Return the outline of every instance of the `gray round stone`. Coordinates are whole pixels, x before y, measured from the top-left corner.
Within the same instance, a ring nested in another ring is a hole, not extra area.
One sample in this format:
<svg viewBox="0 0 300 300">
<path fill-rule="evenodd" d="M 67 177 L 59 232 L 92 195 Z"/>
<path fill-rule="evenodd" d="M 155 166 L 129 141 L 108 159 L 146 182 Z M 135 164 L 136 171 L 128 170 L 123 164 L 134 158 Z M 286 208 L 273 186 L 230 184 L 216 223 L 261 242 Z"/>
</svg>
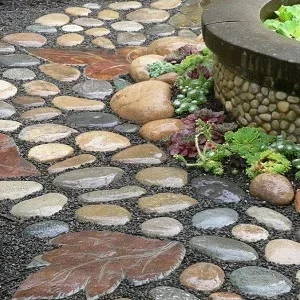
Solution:
<svg viewBox="0 0 300 300">
<path fill-rule="evenodd" d="M 51 238 L 57 236 L 61 234 L 69 231 L 69 225 L 66 223 L 62 221 L 56 220 L 51 220 L 47 221 L 44 221 L 33 224 L 26 227 L 23 232 L 25 235 L 32 236 L 40 238 Z"/>
<path fill-rule="evenodd" d="M 3 72 L 2 76 L 5 78 L 7 78 L 13 80 L 31 80 L 35 78 L 36 77 L 35 73 L 31 70 L 26 68 L 11 68 L 13 69 L 9 69 Z"/>
<path fill-rule="evenodd" d="M 79 25 L 85 27 L 96 27 L 101 26 L 105 23 L 104 22 L 98 19 L 85 17 L 81 17 L 74 20 L 73 21 L 74 24 Z"/>
<path fill-rule="evenodd" d="M 92 99 L 103 99 L 107 96 L 111 95 L 113 93 L 113 89 L 112 85 L 108 82 L 103 80 L 89 80 L 84 82 L 76 84 L 73 88 L 73 91 L 79 94 L 80 96 Z"/>
<path fill-rule="evenodd" d="M 173 26 L 166 24 L 157 24 L 149 29 L 149 34 L 152 35 L 162 37 L 171 35 L 175 33 L 175 28 Z"/>
<path fill-rule="evenodd" d="M 137 133 L 139 131 L 140 127 L 141 126 L 134 124 L 126 123 L 124 124 L 115 126 L 114 129 L 116 132 L 123 133 Z"/>
<path fill-rule="evenodd" d="M 292 285 L 291 281 L 287 278 L 281 274 L 275 271 L 260 267 L 251 266 L 249 267 L 244 267 L 236 270 L 231 273 L 230 278 L 231 283 L 236 287 L 243 293 L 250 295 L 269 298 L 273 297 L 290 292 Z"/>
<path fill-rule="evenodd" d="M 8 55 L 1 55 L 0 58 L 0 66 L 11 67 L 23 67 L 34 66 L 40 64 L 40 61 L 36 58 L 28 55 L 22 54 L 12 54 Z"/>
<path fill-rule="evenodd" d="M 189 293 L 183 290 L 177 288 L 166 286 L 160 286 L 150 290 L 149 294 L 151 298 L 151 299 L 158 300 L 200 300 L 200 299 Z"/>
<path fill-rule="evenodd" d="M 198 229 L 212 229 L 221 228 L 230 225 L 238 221 L 239 216 L 238 214 L 235 210 L 227 208 L 217 208 L 213 209 L 208 209 L 200 212 L 194 215 L 192 219 L 193 226 L 194 226 Z"/>
<path fill-rule="evenodd" d="M 131 21 L 120 21 L 112 24 L 111 26 L 114 30 L 118 31 L 133 32 L 141 30 L 145 27 L 139 23 Z"/>
<path fill-rule="evenodd" d="M 124 32 L 118 34 L 117 39 L 118 44 L 123 45 L 139 46 L 140 45 L 144 42 L 146 41 L 146 36 L 140 33 Z"/>
<path fill-rule="evenodd" d="M 5 118 L 3 119 L 11 117 L 12 115 L 16 113 L 16 112 L 15 108 L 11 105 L 3 101 L 0 101 L 0 118 Z"/>
<path fill-rule="evenodd" d="M 83 113 L 79 113 L 73 114 L 67 117 L 66 122 L 70 126 L 74 128 L 110 128 L 115 126 L 121 123 L 121 120 L 116 116 L 112 114 L 100 112 L 81 112 Z"/>
<path fill-rule="evenodd" d="M 38 24 L 34 24 L 26 27 L 26 31 L 27 30 L 31 32 L 37 33 L 41 33 L 48 34 L 57 33 L 57 29 L 55 27 L 44 25 Z"/>
<path fill-rule="evenodd" d="M 15 47 L 12 45 L 8 44 L 4 42 L 0 42 L 0 54 L 5 54 L 14 53 L 15 51 Z"/>
<path fill-rule="evenodd" d="M 119 91 L 128 86 L 132 84 L 131 83 L 124 79 L 120 78 L 117 78 L 113 80 L 114 86 L 116 90 L 116 92 Z"/>
</svg>

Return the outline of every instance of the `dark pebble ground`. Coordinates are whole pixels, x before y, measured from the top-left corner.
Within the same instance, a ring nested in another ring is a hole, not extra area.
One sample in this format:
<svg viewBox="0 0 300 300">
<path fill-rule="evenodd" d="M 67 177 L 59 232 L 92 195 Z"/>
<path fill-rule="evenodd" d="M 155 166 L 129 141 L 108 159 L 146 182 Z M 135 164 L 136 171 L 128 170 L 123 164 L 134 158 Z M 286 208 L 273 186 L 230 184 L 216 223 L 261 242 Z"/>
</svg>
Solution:
<svg viewBox="0 0 300 300">
<path fill-rule="evenodd" d="M 180 284 L 178 278 L 182 271 L 193 263 L 202 261 L 215 263 L 221 267 L 226 274 L 226 280 L 221 291 L 236 291 L 229 283 L 229 276 L 232 271 L 240 267 L 252 265 L 264 267 L 275 270 L 287 276 L 294 283 L 292 292 L 272 299 L 289 300 L 295 300 L 300 292 L 300 284 L 296 283 L 295 276 L 299 266 L 281 266 L 266 262 L 263 251 L 267 242 L 265 241 L 250 244 L 258 252 L 260 259 L 256 261 L 247 263 L 226 263 L 211 259 L 195 252 L 189 247 L 189 240 L 196 235 L 205 234 L 213 234 L 231 237 L 230 231 L 231 227 L 225 227 L 218 231 L 196 230 L 191 224 L 191 218 L 198 211 L 209 208 L 226 206 L 235 209 L 239 214 L 239 223 L 254 223 L 253 219 L 248 217 L 245 212 L 251 205 L 261 205 L 261 203 L 249 197 L 237 204 L 217 205 L 204 197 L 199 200 L 198 205 L 188 209 L 166 215 L 176 219 L 183 224 L 184 230 L 177 236 L 171 239 L 182 242 L 187 249 L 187 253 L 180 267 L 176 270 L 166 279 L 136 287 L 125 279 L 114 293 L 100 298 L 107 300 L 117 299 L 123 297 L 127 297 L 135 300 L 149 299 L 148 294 L 149 290 L 157 286 L 172 286 L 187 290 Z M 7 300 L 12 299 L 12 295 L 23 280 L 35 270 L 26 268 L 32 258 L 49 250 L 53 249 L 48 239 L 41 239 L 25 237 L 22 233 L 26 226 L 42 220 L 44 218 L 31 218 L 27 220 L 19 220 L 10 215 L 9 211 L 13 205 L 20 201 L 0 201 L 0 300 Z M 61 189 L 51 185 L 55 175 L 48 174 L 46 165 L 35 163 L 43 175 L 37 181 L 44 185 L 44 190 L 37 195 L 49 192 L 55 192 L 62 193 L 70 199 L 64 209 L 46 220 L 54 219 L 66 222 L 70 225 L 70 231 L 80 231 L 88 229 L 105 230 L 113 230 L 131 234 L 142 235 L 140 225 L 150 217 L 138 209 L 136 199 L 117 201 L 113 204 L 121 204 L 129 210 L 132 214 L 134 222 L 130 222 L 123 226 L 103 226 L 86 223 L 82 224 L 75 221 L 73 212 L 81 206 L 76 197 L 86 191 L 73 191 Z M 68 6 L 83 5 L 84 1 L 49 1 L 48 7 L 45 1 L 17 1 L 15 10 L 11 10 L 11 1 L 1 0 L 5 4 L 0 5 L 0 25 L 1 35 L 23 31 L 25 27 L 33 23 L 36 18 L 49 12 L 60 12 Z M 144 167 L 140 165 L 129 165 L 110 163 L 110 158 L 115 153 L 103 154 L 93 154 L 99 158 L 94 166 L 106 166 L 111 165 L 121 167 L 126 174 L 121 182 L 111 185 L 110 188 L 118 188 L 122 186 L 137 184 L 134 178 L 136 173 Z M 268 229 L 271 239 L 282 238 L 297 240 L 296 233 L 300 226 L 300 219 L 292 205 L 278 209 L 265 203 L 265 206 L 281 212 L 293 221 L 293 231 L 282 233 Z M 247 191 L 249 180 L 242 171 L 236 175 L 232 175 L 228 169 L 225 176 Z M 18 143 L 21 153 L 25 154 L 34 145 L 17 140 L 18 130 L 11 135 Z M 191 186 L 186 186 L 180 189 L 172 189 L 172 192 L 176 192 L 186 194 L 197 199 L 195 192 Z M 145 187 L 149 195 L 161 192 L 169 192 L 171 189 L 155 187 Z M 62 95 L 71 95 L 71 87 L 62 83 L 55 81 L 56 85 L 62 90 Z M 136 134 L 127 134 L 133 145 L 145 142 Z M 74 143 L 74 137 L 59 141 L 74 147 L 76 155 L 81 153 Z M 85 293 L 81 292 L 64 299 L 81 300 L 85 299 Z M 207 299 L 207 294 L 188 291 L 201 299 Z M 201 172 L 196 170 L 190 170 L 189 179 L 196 177 Z M 55 119 L 56 124 L 63 124 L 67 114 Z M 163 165 L 178 166 L 176 161 L 170 159 Z M 37 79 L 45 78 L 41 73 L 37 72 L 38 68 L 30 68 L 37 73 Z M 243 297 L 247 299 L 263 299 L 258 297 Z M 110 112 L 108 104 L 104 112 Z M 109 2 L 99 0 L 99 4 Z M 4 69 L 0 69 L 0 79 Z M 19 90 L 17 96 L 22 94 L 22 90 Z M 147 35 L 147 44 L 151 41 Z M 29 177 L 25 180 L 37 180 Z M 51 41 L 48 46 L 54 47 Z M 20 114 L 23 109 L 17 108 Z M 29 196 L 21 200 L 32 198 Z M 86 43 L 87 48 L 92 46 Z M 83 76 L 79 80 L 84 80 Z M 164 149 L 164 145 L 159 145 Z M 110 35 L 111 39 L 115 38 Z"/>
</svg>

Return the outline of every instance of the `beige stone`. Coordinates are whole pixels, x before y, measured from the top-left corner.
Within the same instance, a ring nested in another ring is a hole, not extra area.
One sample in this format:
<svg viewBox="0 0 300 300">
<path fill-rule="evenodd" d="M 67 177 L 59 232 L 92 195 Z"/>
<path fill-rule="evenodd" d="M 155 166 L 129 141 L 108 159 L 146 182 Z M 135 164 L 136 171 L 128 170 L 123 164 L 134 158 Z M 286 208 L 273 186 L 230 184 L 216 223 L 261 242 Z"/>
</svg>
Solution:
<svg viewBox="0 0 300 300">
<path fill-rule="evenodd" d="M 9 120 L 0 120 L 0 133 L 1 131 L 4 132 L 13 132 L 17 130 L 22 124 L 20 122 Z"/>
<path fill-rule="evenodd" d="M 159 0 L 159 1 L 152 2 L 150 6 L 153 8 L 160 9 L 173 9 L 177 7 L 181 4 L 181 0 Z"/>
<path fill-rule="evenodd" d="M 2 80 L 0 80 L 0 100 L 4 100 L 10 98 L 16 94 L 17 92 L 17 88 L 12 84 L 6 81 Z"/>
<path fill-rule="evenodd" d="M 111 107 L 114 112 L 124 119 L 143 124 L 155 120 L 169 118 L 173 116 L 174 112 L 174 108 L 171 101 L 171 90 L 169 85 L 160 81 L 145 81 L 143 82 L 137 83 L 124 88 L 115 94 L 112 98 L 110 102 Z"/>
<path fill-rule="evenodd" d="M 10 44 L 26 47 L 41 47 L 45 44 L 47 43 L 47 39 L 43 36 L 39 34 L 35 33 L 31 33 L 25 32 L 27 33 L 14 33 L 3 37 L 2 40 Z"/>
<path fill-rule="evenodd" d="M 142 5 L 143 4 L 137 1 L 124 1 L 122 2 L 117 2 L 111 3 L 107 6 L 110 8 L 116 10 L 123 10 L 136 9 L 141 7 Z"/>
<path fill-rule="evenodd" d="M 39 68 L 42 72 L 50 77 L 59 81 L 66 82 L 76 81 L 80 76 L 80 71 L 73 67 L 60 64 L 44 64 L 39 67 Z"/>
<path fill-rule="evenodd" d="M 179 74 L 175 72 L 171 72 L 169 73 L 163 74 L 155 78 L 155 80 L 157 80 L 165 82 L 173 86 L 175 83 L 179 75 L 177 75 Z"/>
<path fill-rule="evenodd" d="M 241 240 L 245 242 L 256 242 L 262 240 L 267 240 L 269 236 L 269 232 L 263 228 L 259 226 L 251 224 L 238 224 L 232 228 L 232 235 L 237 239 Z"/>
<path fill-rule="evenodd" d="M 116 48 L 114 44 L 107 38 L 103 37 L 97 37 L 96 39 L 92 40 L 92 43 L 97 46 L 105 49 L 110 49 L 112 50 Z"/>
<path fill-rule="evenodd" d="M 58 37 L 56 43 L 58 44 L 56 45 L 68 47 L 75 46 L 80 44 L 84 41 L 84 37 L 81 35 L 77 33 L 67 33 L 69 34 L 65 34 Z"/>
<path fill-rule="evenodd" d="M 88 16 L 92 11 L 90 9 L 82 7 L 69 7 L 65 9 L 65 13 L 69 14 L 73 16 Z"/>
<path fill-rule="evenodd" d="M 295 194 L 295 201 L 294 205 L 295 203 L 295 208 L 298 213 L 300 213 L 300 189 L 297 189 L 296 193 Z"/>
<path fill-rule="evenodd" d="M 241 296 L 235 293 L 227 292 L 214 292 L 216 293 L 212 293 L 209 297 L 208 300 L 245 300 Z"/>
<path fill-rule="evenodd" d="M 49 120 L 61 115 L 61 111 L 57 109 L 50 107 L 39 107 L 41 108 L 36 108 L 29 110 L 25 112 L 20 115 L 20 118 L 25 120 L 38 121 Z"/>
<path fill-rule="evenodd" d="M 104 109 L 105 105 L 102 101 L 85 99 L 86 98 L 80 98 L 69 96 L 58 96 L 60 97 L 56 97 L 52 100 L 52 104 L 57 107 L 63 110 L 68 111 L 99 111 Z"/>
<path fill-rule="evenodd" d="M 106 20 L 114 20 L 119 18 L 119 13 L 113 10 L 103 10 L 99 12 L 97 16 L 99 19 Z"/>
<path fill-rule="evenodd" d="M 157 23 L 165 21 L 170 17 L 169 13 L 163 10 L 147 8 L 141 8 L 126 15 L 127 20 L 133 21 L 150 24 L 148 23 Z"/>
<path fill-rule="evenodd" d="M 88 151 L 102 152 L 113 151 L 124 148 L 128 147 L 131 145 L 129 140 L 125 137 L 121 135 L 115 133 L 104 131 L 92 131 L 86 132 L 81 134 L 76 137 L 76 143 L 80 149 Z"/>
<path fill-rule="evenodd" d="M 162 120 L 157 120 L 149 122 L 145 124 L 140 128 L 139 133 L 143 139 L 147 140 L 148 141 L 155 141 L 168 140 L 170 137 L 172 135 L 179 131 L 182 128 L 183 124 L 181 120 L 179 119 L 160 119 Z"/>
<path fill-rule="evenodd" d="M 110 32 L 110 30 L 106 28 L 102 28 L 100 27 L 98 28 L 91 28 L 86 30 L 85 33 L 88 35 L 96 37 L 100 37 L 106 35 L 108 35 Z"/>
<path fill-rule="evenodd" d="M 60 91 L 60 90 L 55 84 L 41 80 L 36 80 L 24 84 L 23 86 L 25 90 L 28 95 L 35 96 L 46 97 L 55 95 L 61 92 Z"/>
<path fill-rule="evenodd" d="M 41 17 L 35 20 L 35 23 L 48 26 L 62 26 L 68 23 L 70 19 L 67 15 L 59 13 L 54 13 L 52 14 L 48 14 Z"/>
</svg>

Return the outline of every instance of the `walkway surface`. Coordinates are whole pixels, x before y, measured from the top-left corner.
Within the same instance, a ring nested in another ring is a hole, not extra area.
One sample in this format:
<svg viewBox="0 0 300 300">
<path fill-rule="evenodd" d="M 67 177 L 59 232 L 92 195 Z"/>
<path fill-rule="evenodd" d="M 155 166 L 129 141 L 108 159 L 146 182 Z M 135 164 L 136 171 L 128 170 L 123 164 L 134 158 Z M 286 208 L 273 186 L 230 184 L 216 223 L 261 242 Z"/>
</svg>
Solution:
<svg viewBox="0 0 300 300">
<path fill-rule="evenodd" d="M 77 1 L 59 9 L 52 9 L 50 3 L 47 12 L 40 13 L 39 17 L 25 16 L 31 20 L 20 32 L 12 31 L 16 24 L 6 24 L 0 45 L 0 221 L 2 259 L 0 277 L 1 299 L 120 299 L 188 300 L 205 299 L 220 300 L 257 299 L 298 299 L 300 275 L 297 267 L 300 263 L 300 244 L 292 242 L 300 239 L 299 218 L 293 207 L 272 207 L 248 196 L 248 179 L 238 173 L 229 180 L 205 175 L 196 170 L 186 170 L 167 153 L 164 137 L 180 126 L 180 121 L 174 118 L 169 84 L 159 81 L 134 82 L 144 76 L 145 64 L 158 60 L 175 48 L 186 43 L 203 47 L 201 36 L 201 5 L 195 0 L 161 0 L 149 2 L 126 1 L 90 3 Z M 130 66 L 133 59 L 150 54 L 134 67 Z M 126 105 L 118 103 L 120 98 L 129 100 Z"/>
</svg>

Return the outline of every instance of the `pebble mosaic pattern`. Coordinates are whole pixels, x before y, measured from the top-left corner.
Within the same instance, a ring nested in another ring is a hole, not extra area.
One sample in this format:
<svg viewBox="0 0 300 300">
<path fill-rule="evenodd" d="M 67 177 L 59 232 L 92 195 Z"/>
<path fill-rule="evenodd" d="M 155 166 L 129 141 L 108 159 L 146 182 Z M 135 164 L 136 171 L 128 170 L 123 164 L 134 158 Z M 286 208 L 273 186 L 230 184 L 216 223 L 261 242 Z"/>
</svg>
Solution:
<svg viewBox="0 0 300 300">
<path fill-rule="evenodd" d="M 4 273 L 0 275 L 0 299 L 5 300 L 53 299 L 57 298 L 77 300 L 88 299 L 150 300 L 249 299 L 296 299 L 299 289 L 300 242 L 299 217 L 291 206 L 284 207 L 272 206 L 249 196 L 247 183 L 238 175 L 235 181 L 203 175 L 197 170 L 185 170 L 167 154 L 162 141 L 181 128 L 182 122 L 174 118 L 170 86 L 162 81 L 150 81 L 145 67 L 149 61 L 161 60 L 162 56 L 185 44 L 204 46 L 201 36 L 201 5 L 197 0 L 155 0 L 151 2 L 129 1 L 105 1 L 97 3 L 78 3 L 53 10 L 49 4 L 48 11 L 24 26 L 23 31 L 3 35 L 0 45 L 0 229 L 3 240 Z M 240 122 L 245 125 L 259 120 L 252 119 L 250 110 L 260 110 L 259 121 L 266 130 L 285 131 L 292 137 L 300 127 L 293 115 L 300 99 L 280 94 L 273 95 L 280 100 L 277 105 L 266 99 L 272 92 L 240 80 L 226 69 L 217 81 L 222 102 L 236 86 L 247 86 L 244 103 L 236 103 Z M 281 122 L 276 130 L 274 113 L 286 113 L 286 125 Z M 226 101 L 226 108 L 233 111 L 233 103 Z M 220 84 L 225 77 L 227 86 L 223 88 Z"/>
</svg>

